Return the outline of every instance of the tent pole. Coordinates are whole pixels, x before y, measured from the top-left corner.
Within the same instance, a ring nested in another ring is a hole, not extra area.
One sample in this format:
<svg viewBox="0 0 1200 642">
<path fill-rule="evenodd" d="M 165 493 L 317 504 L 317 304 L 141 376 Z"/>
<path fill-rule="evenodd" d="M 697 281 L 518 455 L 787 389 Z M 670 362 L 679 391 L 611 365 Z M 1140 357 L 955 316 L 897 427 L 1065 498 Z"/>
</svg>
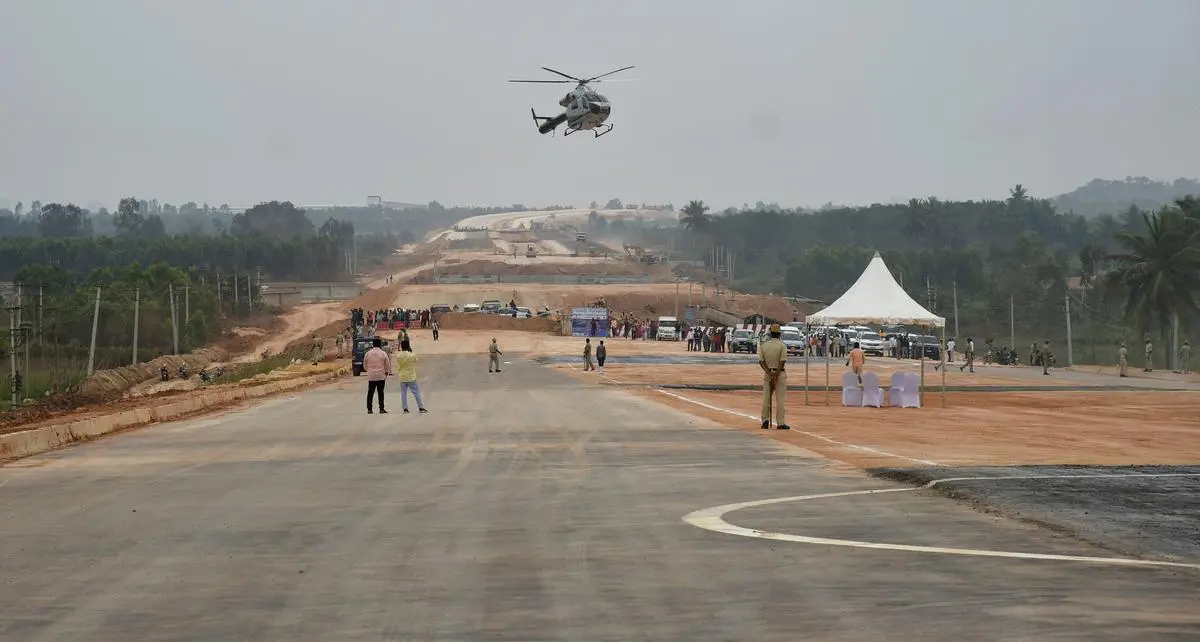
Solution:
<svg viewBox="0 0 1200 642">
<path fill-rule="evenodd" d="M 924 339 L 920 339 L 918 345 L 920 353 L 920 378 L 919 399 L 919 403 L 922 408 L 925 407 L 924 391 L 925 385 L 925 368 L 924 345 Z M 926 329 L 926 327 L 922 325 L 922 329 Z"/>
<path fill-rule="evenodd" d="M 805 341 L 804 351 L 805 355 L 805 406 L 809 406 L 809 384 L 810 380 L 809 376 L 810 366 L 810 352 L 807 337 Z"/>
<path fill-rule="evenodd" d="M 941 390 L 942 405 L 944 409 L 946 406 L 946 371 L 949 364 L 944 353 L 943 352 L 942 359 L 943 365 L 941 369 L 942 391 Z M 945 325 L 942 326 L 942 350 L 944 351 L 946 345 L 945 341 L 946 333 Z"/>
<path fill-rule="evenodd" d="M 826 348 L 824 357 L 825 359 L 825 394 L 826 406 L 830 405 L 829 395 L 830 391 L 830 363 L 829 352 L 831 345 L 828 333 L 826 333 L 826 342 L 825 346 Z"/>
</svg>

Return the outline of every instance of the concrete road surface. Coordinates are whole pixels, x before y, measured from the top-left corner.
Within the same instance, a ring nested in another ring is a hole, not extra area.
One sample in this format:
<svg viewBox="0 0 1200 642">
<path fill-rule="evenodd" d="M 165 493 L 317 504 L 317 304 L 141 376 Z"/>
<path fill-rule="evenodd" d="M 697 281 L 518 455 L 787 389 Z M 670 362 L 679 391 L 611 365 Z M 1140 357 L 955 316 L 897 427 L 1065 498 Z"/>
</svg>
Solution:
<svg viewBox="0 0 1200 642">
<path fill-rule="evenodd" d="M 429 415 L 402 415 L 394 381 L 387 415 L 365 415 L 360 378 L 222 415 L 155 426 L 0 467 L 0 640 L 112 640 L 836 640 L 1195 639 L 1200 633 L 1200 574 L 1191 570 L 925 553 L 775 541 L 704 530 L 681 519 L 692 511 L 747 500 L 870 489 L 888 486 L 758 435 L 725 428 L 613 390 L 573 380 L 514 356 L 501 375 L 488 375 L 482 357 L 429 357 L 422 368 Z M 942 497 L 905 491 L 768 505 L 727 513 L 725 520 L 745 527 L 828 538 L 1073 555 L 1118 555 L 1029 526 L 981 514 Z"/>
</svg>

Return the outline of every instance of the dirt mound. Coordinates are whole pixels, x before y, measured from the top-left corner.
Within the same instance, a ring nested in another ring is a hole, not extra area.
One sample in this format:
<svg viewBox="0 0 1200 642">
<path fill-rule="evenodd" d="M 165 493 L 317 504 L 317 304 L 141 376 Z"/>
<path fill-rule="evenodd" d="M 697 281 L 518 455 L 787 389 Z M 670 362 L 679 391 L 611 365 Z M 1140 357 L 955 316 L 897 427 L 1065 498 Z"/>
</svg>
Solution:
<svg viewBox="0 0 1200 642">
<path fill-rule="evenodd" d="M 445 313 L 437 316 L 443 330 L 499 330 L 556 333 L 561 331 L 561 324 L 550 317 L 518 318 L 492 314 L 466 313 Z"/>
<path fill-rule="evenodd" d="M 84 381 L 81 387 L 81 394 L 106 399 L 118 396 L 125 391 L 140 383 L 157 377 L 159 369 L 164 363 L 169 369 L 173 378 L 176 376 L 180 365 L 186 364 L 189 370 L 194 373 L 211 363 L 225 359 L 227 355 L 226 351 L 216 348 L 205 348 L 186 355 L 171 355 L 158 357 L 150 361 L 131 366 L 98 371 Z"/>
</svg>

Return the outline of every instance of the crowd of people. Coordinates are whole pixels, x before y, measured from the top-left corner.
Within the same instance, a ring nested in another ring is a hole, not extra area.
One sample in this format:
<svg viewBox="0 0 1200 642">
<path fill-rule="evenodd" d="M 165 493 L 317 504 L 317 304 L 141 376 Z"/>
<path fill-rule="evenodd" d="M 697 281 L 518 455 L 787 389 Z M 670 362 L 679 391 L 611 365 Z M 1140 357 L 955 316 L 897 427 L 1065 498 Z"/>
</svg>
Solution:
<svg viewBox="0 0 1200 642">
<path fill-rule="evenodd" d="M 376 326 L 383 323 L 390 327 L 401 324 L 405 327 L 413 327 L 428 328 L 433 317 L 430 309 L 383 308 L 371 311 L 365 311 L 360 308 L 355 308 L 351 313 L 351 322 L 354 327 L 365 326 Z"/>
</svg>

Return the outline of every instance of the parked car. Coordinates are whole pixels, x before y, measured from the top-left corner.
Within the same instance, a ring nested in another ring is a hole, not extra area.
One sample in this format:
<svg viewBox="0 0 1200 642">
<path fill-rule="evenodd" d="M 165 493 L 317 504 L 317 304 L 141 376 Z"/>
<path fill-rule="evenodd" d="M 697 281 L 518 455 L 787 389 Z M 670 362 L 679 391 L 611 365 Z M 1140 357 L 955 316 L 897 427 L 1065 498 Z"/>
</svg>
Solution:
<svg viewBox="0 0 1200 642">
<path fill-rule="evenodd" d="M 516 309 L 518 318 L 531 318 L 533 315 L 532 311 L 529 307 L 519 306 Z"/>
<path fill-rule="evenodd" d="M 758 343 L 756 333 L 748 329 L 735 329 L 730 341 L 730 351 L 734 353 L 744 352 L 753 354 L 757 352 Z"/>
<path fill-rule="evenodd" d="M 467 304 L 462 307 L 462 312 L 467 313 L 477 313 L 481 311 L 481 306 L 477 304 Z"/>
<path fill-rule="evenodd" d="M 851 337 L 851 341 L 857 341 L 865 354 L 871 354 L 879 356 L 884 356 L 884 341 L 876 332 L 872 331 L 866 332 L 859 332 L 856 337 Z"/>
<path fill-rule="evenodd" d="M 920 358 L 922 350 L 926 359 L 939 360 L 941 359 L 940 341 L 935 335 L 925 335 L 909 334 L 908 338 L 910 342 L 912 358 Z"/>
<path fill-rule="evenodd" d="M 430 307 L 431 314 L 446 313 L 453 311 L 449 304 L 435 304 Z"/>
<path fill-rule="evenodd" d="M 495 313 L 505 306 L 503 304 L 500 300 L 486 300 L 481 303 L 480 307 L 481 311 L 489 313 Z"/>
<path fill-rule="evenodd" d="M 794 328 L 790 327 L 783 327 L 780 339 L 786 345 L 788 355 L 802 355 L 804 351 L 805 343 L 803 334 Z"/>
</svg>

